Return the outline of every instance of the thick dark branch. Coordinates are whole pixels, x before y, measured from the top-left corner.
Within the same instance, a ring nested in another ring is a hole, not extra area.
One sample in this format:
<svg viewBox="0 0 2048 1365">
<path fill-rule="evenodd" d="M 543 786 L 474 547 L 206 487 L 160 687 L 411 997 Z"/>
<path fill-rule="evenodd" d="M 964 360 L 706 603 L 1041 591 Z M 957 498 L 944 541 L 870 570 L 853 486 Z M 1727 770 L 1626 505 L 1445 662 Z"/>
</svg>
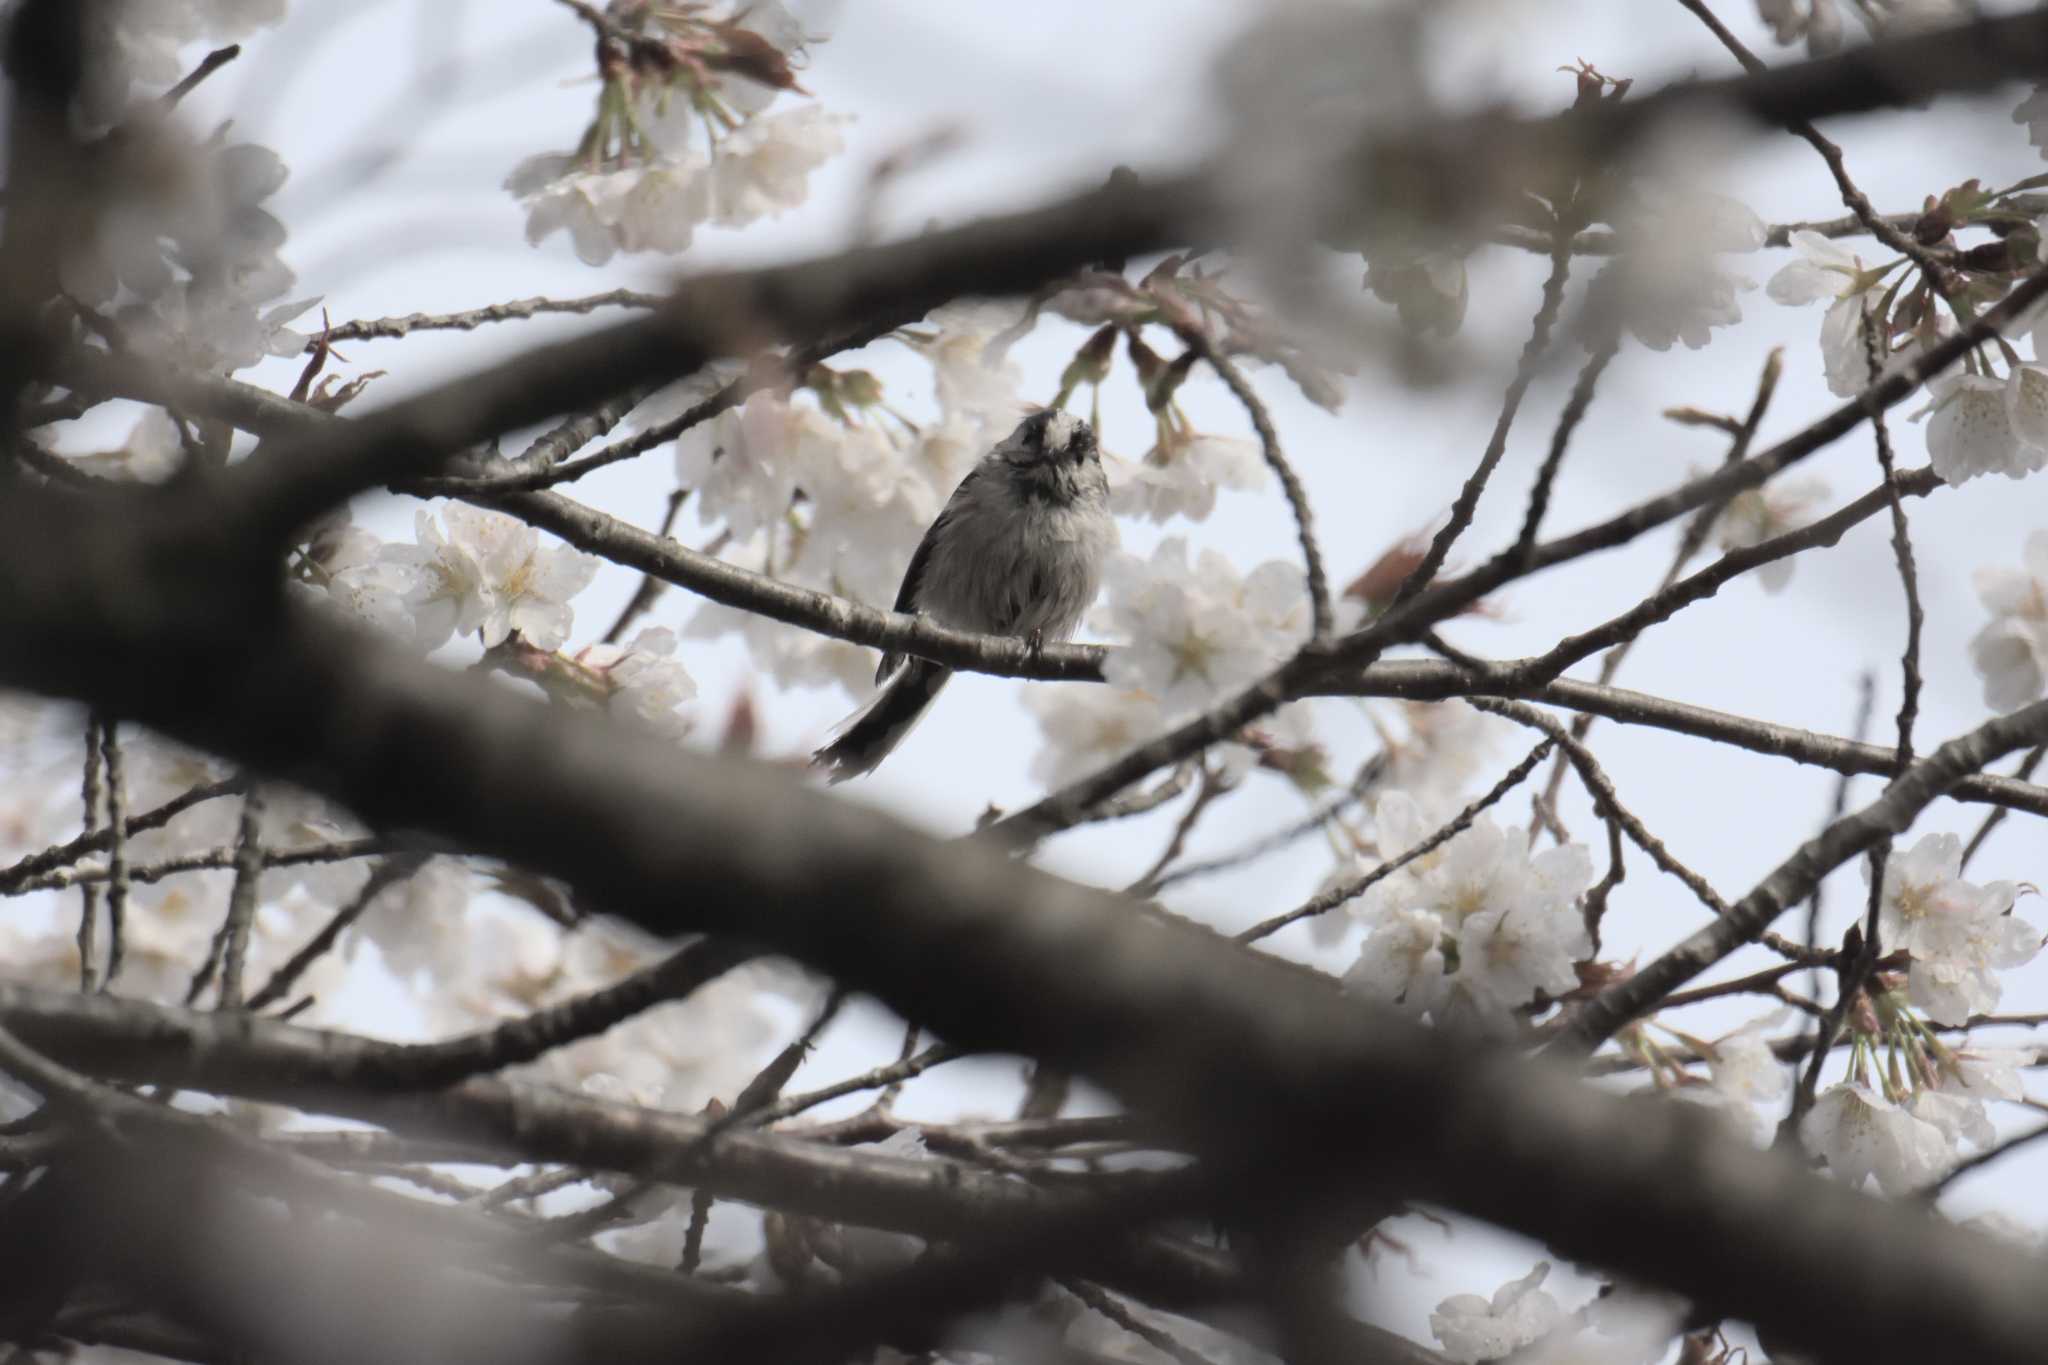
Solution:
<svg viewBox="0 0 2048 1365">
<path fill-rule="evenodd" d="M 0 595 L 0 666 L 10 682 L 71 693 L 330 796 L 378 828 L 415 828 L 556 877 L 657 933 L 728 933 L 798 957 L 924 1023 L 955 1046 L 1021 1052 L 1095 1078 L 1206 1152 L 1229 1160 L 1256 1153 L 1327 1202 L 1400 1190 L 1549 1240 L 1560 1254 L 1618 1265 L 1812 1348 L 1897 1360 L 1947 1351 L 1985 1362 L 2033 1361 L 2048 1320 L 2032 1269 L 1970 1234 L 1920 1222 L 1717 1135 L 1708 1117 L 1559 1086 L 1556 1076 L 1360 1006 L 1320 977 L 1189 928 L 1133 915 L 1125 902 L 1024 867 L 983 841 L 936 842 L 754 764 L 647 745 L 590 717 L 563 714 L 275 609 L 251 611 L 210 574 L 186 527 L 126 524 L 50 499 L 17 497 L 0 506 L 0 575 L 25 590 Z M 702 1172 L 674 1167 L 703 1126 L 618 1106 L 615 1124 L 593 1133 L 590 1101 L 475 1079 L 434 1097 L 375 1095 L 352 1085 L 322 1091 L 316 1105 L 524 1145 L 533 1158 L 596 1166 L 607 1141 L 653 1158 L 655 1178 L 707 1184 Z M 907 1206 L 958 1216 L 957 1175 L 908 1161 L 884 1198 L 882 1157 L 806 1152 L 800 1164 L 762 1135 L 731 1133 L 715 1144 L 733 1198 L 788 1201 L 805 1171 L 825 1216 L 900 1226 Z M 1923 801 L 1989 755 L 1943 752 L 1893 786 Z M 179 576 L 134 574 L 169 544 L 186 551 Z M 164 1065 L 203 1066 L 221 1051 L 178 1043 Z M 989 1187 L 996 1200 L 1043 1200 L 1047 1192 L 1002 1179 Z M 126 607 L 117 630 L 100 615 L 109 592 Z M 98 1062 L 118 1069 L 140 1050 L 123 1044 Z M 64 997 L 73 1012 L 114 1003 Z"/>
<path fill-rule="evenodd" d="M 545 1085 L 478 1077 L 429 1096 L 390 1088 L 382 1082 L 402 1048 L 373 1040 L 313 1030 L 251 1015 L 228 1016 L 124 1000 L 0 984 L 0 1025 L 69 1067 L 111 1081 L 147 1083 L 268 1101 L 379 1124 L 406 1138 L 460 1144 L 428 1159 L 470 1161 L 498 1155 L 692 1186 L 761 1206 L 936 1238 L 960 1238 L 1001 1225 L 1005 1220 L 1079 1207 L 1088 1199 L 1082 1190 L 1059 1191 L 998 1177 L 959 1165 L 847 1148 L 739 1127 L 716 1132 L 717 1121 L 591 1098 Z M 1161 1242 L 1151 1252 L 1196 1276 L 1205 1262 Z"/>
</svg>

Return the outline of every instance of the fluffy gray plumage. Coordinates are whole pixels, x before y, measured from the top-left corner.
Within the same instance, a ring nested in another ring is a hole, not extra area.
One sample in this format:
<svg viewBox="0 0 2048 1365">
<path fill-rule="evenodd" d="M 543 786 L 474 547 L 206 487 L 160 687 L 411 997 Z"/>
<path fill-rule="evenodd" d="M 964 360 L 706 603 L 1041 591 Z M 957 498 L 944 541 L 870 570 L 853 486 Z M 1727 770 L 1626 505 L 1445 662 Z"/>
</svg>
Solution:
<svg viewBox="0 0 2048 1365">
<path fill-rule="evenodd" d="M 1118 538 L 1108 507 L 1108 488 L 1094 434 L 1084 420 L 1050 409 L 1028 416 L 963 479 L 914 552 L 895 604 L 896 611 L 926 614 L 942 625 L 966 631 L 1024 636 L 1038 643 L 1069 638 L 1098 591 L 1103 566 Z M 842 724 L 836 738 L 813 756 L 834 783 L 872 770 L 901 741 L 952 673 L 941 664 L 891 653 L 882 658 L 876 681 L 889 680 L 874 700 Z"/>
</svg>

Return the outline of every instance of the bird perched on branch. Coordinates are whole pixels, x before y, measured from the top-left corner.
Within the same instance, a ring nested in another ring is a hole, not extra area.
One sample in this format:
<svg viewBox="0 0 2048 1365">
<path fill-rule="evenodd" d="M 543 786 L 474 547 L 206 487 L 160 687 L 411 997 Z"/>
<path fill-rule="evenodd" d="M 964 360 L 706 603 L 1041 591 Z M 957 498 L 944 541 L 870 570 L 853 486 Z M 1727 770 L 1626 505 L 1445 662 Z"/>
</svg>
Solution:
<svg viewBox="0 0 2048 1365">
<path fill-rule="evenodd" d="M 894 606 L 962 631 L 1023 636 L 1036 646 L 1069 637 L 1098 591 L 1105 562 L 1118 541 L 1108 504 L 1108 486 L 1094 434 L 1086 422 L 1062 411 L 1046 410 L 1030 414 L 965 477 L 917 546 Z M 950 667 L 890 652 L 881 659 L 876 681 L 886 683 L 872 702 L 840 725 L 833 740 L 814 754 L 813 761 L 835 783 L 870 771 L 897 746 L 952 674 Z"/>
</svg>

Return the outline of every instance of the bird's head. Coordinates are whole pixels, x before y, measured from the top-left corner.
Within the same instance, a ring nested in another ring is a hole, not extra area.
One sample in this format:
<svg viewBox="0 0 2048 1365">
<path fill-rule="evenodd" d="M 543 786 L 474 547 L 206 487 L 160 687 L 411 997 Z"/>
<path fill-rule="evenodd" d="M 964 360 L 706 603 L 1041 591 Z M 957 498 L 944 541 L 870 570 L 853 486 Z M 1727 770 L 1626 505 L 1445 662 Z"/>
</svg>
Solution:
<svg viewBox="0 0 2048 1365">
<path fill-rule="evenodd" d="M 1095 435 L 1086 421 L 1058 409 L 1043 409 L 1026 417 L 996 449 L 1014 469 L 1026 469 L 1035 466 L 1078 466 L 1099 458 Z"/>
</svg>

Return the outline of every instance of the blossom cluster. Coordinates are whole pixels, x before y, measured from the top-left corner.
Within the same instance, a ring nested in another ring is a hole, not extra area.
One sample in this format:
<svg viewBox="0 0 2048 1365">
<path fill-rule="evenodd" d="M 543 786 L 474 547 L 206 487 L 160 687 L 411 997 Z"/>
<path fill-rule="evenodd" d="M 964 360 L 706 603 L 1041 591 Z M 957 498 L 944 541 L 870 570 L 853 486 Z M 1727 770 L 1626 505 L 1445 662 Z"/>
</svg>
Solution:
<svg viewBox="0 0 2048 1365">
<path fill-rule="evenodd" d="M 2030 962 L 2041 949 L 2041 934 L 2012 911 L 2017 889 L 2012 883 L 1972 884 L 1962 877 L 1960 840 L 1952 834 L 1929 834 L 1886 859 L 1879 903 L 1879 936 L 1888 965 L 1851 1001 L 1846 1017 L 1849 1060 L 1843 1077 L 1822 1089 L 1799 1124 L 1800 1139 L 1841 1178 L 1855 1185 L 1872 1176 L 1888 1195 L 1921 1190 L 1954 1166 L 1962 1143 L 1988 1147 L 1996 1138 L 1986 1104 L 2025 1099 L 2017 1070 L 2034 1062 L 2034 1050 L 1992 1047 L 1943 1035 L 1994 1010 L 2003 992 L 1997 973 Z M 1766 1144 L 1785 1114 L 1792 1073 L 1767 1036 L 1791 1013 L 1782 1009 L 1709 1043 L 1659 1022 L 1630 1028 L 1631 1050 L 1651 1067 L 1657 1087 L 1718 1111 L 1750 1138 Z M 1686 1049 L 1674 1056 L 1648 1030 L 1672 1034 Z M 1687 1070 L 1696 1057 L 1708 1063 L 1705 1080 Z"/>
<path fill-rule="evenodd" d="M 1794 307 L 1826 300 L 1820 339 L 1828 389 L 1844 399 L 1859 394 L 1874 381 L 1873 355 L 1887 376 L 1954 331 L 1953 325 L 1929 300 L 1925 283 L 1909 289 L 1900 274 L 1905 258 L 1867 267 L 1856 254 L 1814 231 L 1799 231 L 1791 239 L 1802 255 L 1775 273 L 1766 290 L 1775 301 Z M 2038 314 L 2030 344 L 2036 359 L 2024 362 L 2011 352 L 2006 375 L 2000 379 L 1981 353 L 1967 354 L 1962 368 L 1931 379 L 1926 442 L 1933 469 L 1946 483 L 1957 484 L 1994 471 L 2017 480 L 2048 465 L 2048 341 L 2042 334 L 2048 314 Z"/>
<path fill-rule="evenodd" d="M 1103 665 L 1108 686 L 1038 687 L 1026 693 L 1024 703 L 1036 718 L 1045 742 L 1031 769 L 1034 779 L 1056 786 L 1087 773 L 1152 737 L 1161 729 L 1261 677 L 1302 642 L 1308 631 L 1308 608 L 1301 568 L 1285 561 L 1267 561 L 1242 577 L 1224 556 L 1212 550 L 1198 551 L 1190 563 L 1187 540 L 1176 535 L 1160 542 L 1149 559 L 1121 553 L 1107 568 L 1105 602 L 1091 617 L 1091 626 L 1119 643 Z M 1284 708 L 1257 737 L 1258 753 L 1243 745 L 1224 745 L 1219 772 L 1232 781 L 1255 761 L 1290 773 L 1309 788 L 1319 779 L 1320 760 L 1305 705 Z M 1285 762 L 1283 753 L 1306 761 Z"/>
<path fill-rule="evenodd" d="M 514 168 L 504 185 L 528 210 L 527 237 L 533 244 L 564 230 L 582 261 L 601 266 L 619 251 L 677 253 L 688 249 L 699 226 L 739 227 L 793 209 L 807 197 L 811 173 L 843 149 L 843 118 L 812 104 L 768 112 L 782 92 L 802 93 L 789 64 L 811 37 L 777 0 L 756 0 L 719 15 L 701 7 L 658 7 L 641 0 L 612 0 L 600 53 L 601 84 L 596 115 L 573 151 L 532 156 Z"/>
<path fill-rule="evenodd" d="M 1988 1103 L 2025 1101 L 2018 1070 L 2035 1062 L 2036 1050 L 1947 1045 L 1892 996 L 1879 995 L 1875 1011 L 1893 1044 L 1890 1063 L 1880 1067 L 1875 1058 L 1878 1036 L 1859 1031 L 1852 1035 L 1852 1059 L 1848 1078 L 1823 1090 L 1799 1127 L 1802 1141 L 1837 1177 L 1854 1186 L 1872 1178 L 1885 1194 L 1897 1197 L 1921 1192 L 1953 1168 L 1963 1142 L 1985 1149 L 1996 1141 L 1996 1132 L 1985 1109 Z"/>
<path fill-rule="evenodd" d="M 550 651 L 565 643 L 574 620 L 569 601 L 595 578 L 598 560 L 568 547 L 543 545 L 535 529 L 511 516 L 450 502 L 436 515 L 424 506 L 415 512 L 415 543 L 386 543 L 352 524 L 333 523 L 313 535 L 306 564 L 337 602 L 362 619 L 379 624 L 404 624 L 418 647 L 432 651 L 456 636 L 478 636 L 487 649 L 503 644 L 515 630 L 527 644 Z"/>
<path fill-rule="evenodd" d="M 1837 50 L 1843 42 L 1844 25 L 1838 0 L 1757 0 L 1759 15 L 1772 30 L 1776 41 L 1785 45 L 1803 41 L 1809 53 L 1818 56 Z M 1899 34 L 1959 21 L 1972 13 L 1964 0 L 1857 0 L 1853 10 L 1875 35 Z"/>
<path fill-rule="evenodd" d="M 1544 1286 L 1554 1267 L 1541 1261 L 1526 1275 L 1501 1285 L 1491 1296 L 1460 1294 L 1444 1298 L 1430 1315 L 1429 1324 L 1449 1360 L 1469 1364 L 1510 1358 L 1533 1365 L 1646 1365 L 1662 1359 L 1686 1318 L 1686 1304 L 1671 1297 L 1622 1287 L 1601 1296 L 1569 1316 Z"/>
<path fill-rule="evenodd" d="M 306 338 L 286 325 L 317 304 L 318 298 L 282 299 L 296 279 L 280 255 L 287 233 L 282 223 L 264 206 L 288 177 L 282 158 L 267 147 L 230 140 L 226 125 L 204 139 L 195 138 L 173 112 L 143 104 L 94 146 L 104 200 L 62 240 L 58 274 L 78 317 L 79 339 L 114 345 L 128 354 L 200 373 L 231 373 L 269 356 L 290 356 L 304 350 Z M 106 77 L 122 87 L 141 70 L 171 80 L 180 38 L 232 27 L 216 11 L 249 8 L 167 4 L 149 21 L 115 29 L 135 61 L 112 60 Z M 121 6 L 86 6 L 87 14 L 102 15 Z M 147 56 L 168 52 L 169 70 Z"/>
<path fill-rule="evenodd" d="M 628 644 L 599 643 L 564 653 L 575 620 L 571 600 L 594 581 L 600 561 L 568 546 L 544 544 L 537 530 L 516 518 L 458 503 L 416 510 L 413 543 L 388 543 L 337 515 L 314 529 L 295 567 L 294 586 L 314 599 L 430 652 L 458 637 L 477 639 L 492 665 L 538 684 L 558 700 L 599 709 L 671 737 L 683 735 L 690 723 L 680 707 L 695 696 L 695 684 L 676 655 L 678 636 L 669 628 L 643 629 Z"/>
<path fill-rule="evenodd" d="M 130 112 L 130 101 L 137 86 L 155 92 L 169 88 L 186 75 L 183 58 L 198 43 L 218 44 L 238 41 L 284 18 L 287 0 L 100 0 L 81 7 L 85 45 L 79 106 L 88 123 L 102 127 L 119 122 Z"/>
<path fill-rule="evenodd" d="M 1994 1010 L 2003 994 L 1996 972 L 2024 965 L 2040 951 L 2042 936 L 2012 911 L 2019 889 L 2008 881 L 1979 886 L 1963 879 L 1961 873 L 1962 842 L 1954 834 L 1930 834 L 1886 860 L 1880 904 L 1880 930 L 1886 947 L 1911 953 L 1906 992 L 1911 1002 L 1940 1024 L 1961 1025 L 1973 1015 Z"/>
<path fill-rule="evenodd" d="M 1541 995 L 1556 999 L 1580 986 L 1575 964 L 1590 957 L 1594 946 L 1578 902 L 1592 881 L 1591 857 L 1583 846 L 1569 843 L 1536 853 L 1528 833 L 1481 816 L 1451 839 L 1371 886 L 1353 910 L 1368 928 L 1365 942 L 1345 978 L 1345 988 L 1443 1023 L 1463 1019 L 1498 1029 Z M 1422 844 L 1443 822 L 1428 820 L 1412 797 L 1399 791 L 1382 796 L 1374 810 L 1375 843 L 1388 860 Z M 1347 880 L 1351 874 L 1341 864 L 1335 876 Z"/>
</svg>

